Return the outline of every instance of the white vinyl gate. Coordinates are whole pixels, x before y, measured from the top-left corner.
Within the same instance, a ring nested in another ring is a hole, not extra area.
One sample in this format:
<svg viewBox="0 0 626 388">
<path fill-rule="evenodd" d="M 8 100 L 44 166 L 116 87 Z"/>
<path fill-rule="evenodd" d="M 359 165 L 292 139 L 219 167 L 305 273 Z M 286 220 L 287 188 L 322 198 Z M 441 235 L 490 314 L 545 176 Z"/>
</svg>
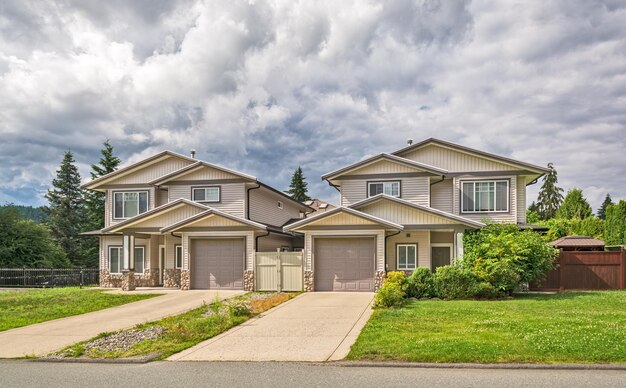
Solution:
<svg viewBox="0 0 626 388">
<path fill-rule="evenodd" d="M 303 287 L 303 256 L 302 252 L 255 252 L 255 290 L 260 291 L 302 291 Z"/>
</svg>

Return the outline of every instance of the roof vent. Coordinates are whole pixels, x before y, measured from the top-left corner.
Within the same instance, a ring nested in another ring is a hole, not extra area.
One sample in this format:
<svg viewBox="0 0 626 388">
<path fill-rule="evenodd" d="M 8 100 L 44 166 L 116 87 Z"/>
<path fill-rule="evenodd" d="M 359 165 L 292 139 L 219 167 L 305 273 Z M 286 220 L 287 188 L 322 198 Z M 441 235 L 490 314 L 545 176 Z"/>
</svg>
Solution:
<svg viewBox="0 0 626 388">
<path fill-rule="evenodd" d="M 195 149 L 191 149 L 190 152 L 190 157 L 195 159 L 196 150 Z"/>
<path fill-rule="evenodd" d="M 407 143 L 409 146 L 413 144 L 413 139 L 409 139 L 411 138 L 407 139 Z"/>
</svg>

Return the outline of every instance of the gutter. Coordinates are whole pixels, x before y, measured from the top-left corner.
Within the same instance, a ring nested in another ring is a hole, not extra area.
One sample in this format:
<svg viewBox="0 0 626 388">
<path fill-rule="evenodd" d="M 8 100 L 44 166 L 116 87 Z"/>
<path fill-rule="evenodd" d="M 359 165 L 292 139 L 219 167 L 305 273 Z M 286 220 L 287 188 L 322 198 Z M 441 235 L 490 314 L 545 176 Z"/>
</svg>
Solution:
<svg viewBox="0 0 626 388">
<path fill-rule="evenodd" d="M 387 239 L 390 237 L 392 237 L 397 235 L 401 233 L 403 231 L 398 231 L 398 232 L 388 235 L 385 236 L 384 242 L 385 256 L 385 260 L 384 264 L 385 272 L 387 271 L 387 253 L 386 255 L 387 249 Z"/>
<path fill-rule="evenodd" d="M 265 237 L 269 236 L 271 232 L 269 231 L 267 231 L 264 235 L 260 235 L 255 237 L 255 251 L 259 252 L 258 251 L 258 246 L 259 238 Z"/>
<path fill-rule="evenodd" d="M 430 183 L 431 188 L 432 186 L 441 182 L 445 180 L 445 175 L 442 175 L 442 176 L 441 180 L 433 182 Z"/>
</svg>

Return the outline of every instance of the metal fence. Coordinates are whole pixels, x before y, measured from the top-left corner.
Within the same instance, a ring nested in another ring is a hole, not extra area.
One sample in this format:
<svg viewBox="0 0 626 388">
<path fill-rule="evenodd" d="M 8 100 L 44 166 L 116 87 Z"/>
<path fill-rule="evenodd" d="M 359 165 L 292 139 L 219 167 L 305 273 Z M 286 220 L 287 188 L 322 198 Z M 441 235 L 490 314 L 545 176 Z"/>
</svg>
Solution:
<svg viewBox="0 0 626 388">
<path fill-rule="evenodd" d="M 55 269 L 5 268 L 0 268 L 0 287 L 42 287 L 40 288 L 94 285 L 99 284 L 99 270 L 96 268 L 77 268 Z"/>
</svg>

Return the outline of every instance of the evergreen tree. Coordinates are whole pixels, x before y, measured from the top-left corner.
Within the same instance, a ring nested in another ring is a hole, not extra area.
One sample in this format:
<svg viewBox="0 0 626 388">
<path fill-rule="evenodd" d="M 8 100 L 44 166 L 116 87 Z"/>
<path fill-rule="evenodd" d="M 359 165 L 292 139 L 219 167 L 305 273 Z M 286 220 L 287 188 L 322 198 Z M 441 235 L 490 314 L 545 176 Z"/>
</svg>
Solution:
<svg viewBox="0 0 626 388">
<path fill-rule="evenodd" d="M 589 203 L 584 197 L 581 189 L 573 188 L 575 189 L 569 190 L 563 202 L 557 212 L 557 217 L 567 219 L 584 219 L 592 215 L 592 209 Z"/>
<path fill-rule="evenodd" d="M 606 218 L 604 234 L 604 238 L 606 246 L 615 245 L 626 245 L 626 201 L 620 200 L 617 204 L 609 205 L 606 210 Z"/>
<path fill-rule="evenodd" d="M 562 196 L 563 189 L 557 186 L 558 181 L 557 176 L 557 172 L 552 163 L 548 163 L 549 172 L 544 177 L 542 186 L 539 193 L 537 204 L 539 208 L 539 216 L 544 220 L 554 218 L 563 200 L 563 194 Z"/>
<path fill-rule="evenodd" d="M 85 201 L 86 219 L 83 231 L 99 230 L 104 227 L 105 202 L 105 194 L 97 191 L 88 190 L 84 192 Z M 100 152 L 102 156 L 97 164 L 91 164 L 91 178 L 95 179 L 110 173 L 116 170 L 121 162 L 119 158 L 114 155 L 113 147 L 107 139 L 103 144 L 103 148 Z M 99 240 L 93 237 L 89 237 L 84 240 L 85 256 L 85 265 L 91 267 L 97 267 L 99 254 Z"/>
<path fill-rule="evenodd" d="M 104 228 L 105 198 L 105 193 L 90 190 L 85 193 L 85 202 L 87 214 L 87 221 L 85 226 L 91 230 L 96 230 Z M 120 159 L 113 154 L 113 148 L 107 139 L 103 144 L 103 148 L 100 152 L 102 156 L 100 159 L 98 164 L 91 164 L 91 178 L 95 179 L 115 171 L 121 162 Z"/>
<path fill-rule="evenodd" d="M 306 179 L 303 174 L 301 167 L 298 167 L 295 171 L 293 175 L 291 181 L 290 188 L 287 192 L 291 197 L 297 201 L 301 202 L 306 201 L 312 199 L 307 195 L 308 191 Z"/>
<path fill-rule="evenodd" d="M 73 265 L 85 265 L 83 247 L 79 235 L 84 224 L 84 199 L 80 187 L 81 179 L 71 151 L 67 151 L 56 173 L 56 177 L 52 182 L 52 189 L 48 190 L 46 197 L 50 204 L 46 209 L 48 219 L 47 223 L 51 230 L 52 235 Z"/>
<path fill-rule="evenodd" d="M 611 197 L 609 193 L 608 192 L 603 202 L 597 212 L 597 214 L 598 218 L 602 219 L 606 219 L 606 211 L 609 205 L 613 205 L 614 204 Z"/>
<path fill-rule="evenodd" d="M 526 211 L 526 222 L 531 224 L 536 223 L 540 220 L 539 211 L 538 205 L 533 201 Z"/>
</svg>

